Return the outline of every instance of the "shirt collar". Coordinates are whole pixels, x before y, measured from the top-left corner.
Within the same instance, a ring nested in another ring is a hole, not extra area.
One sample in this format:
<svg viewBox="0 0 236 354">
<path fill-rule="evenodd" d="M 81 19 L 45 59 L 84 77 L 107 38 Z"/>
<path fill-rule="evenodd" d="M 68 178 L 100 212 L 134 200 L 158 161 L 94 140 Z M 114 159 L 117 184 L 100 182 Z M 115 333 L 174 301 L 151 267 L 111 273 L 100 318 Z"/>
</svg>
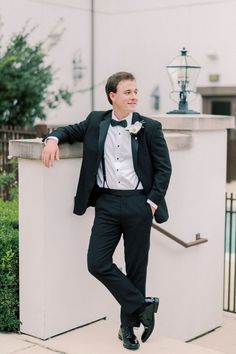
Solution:
<svg viewBox="0 0 236 354">
<path fill-rule="evenodd" d="M 125 120 L 127 121 L 127 125 L 130 126 L 132 122 L 132 118 L 133 114 L 132 112 L 130 113 L 125 117 L 121 120 Z M 112 119 L 116 120 L 117 121 L 119 120 L 115 115 L 113 110 L 112 112 Z"/>
</svg>

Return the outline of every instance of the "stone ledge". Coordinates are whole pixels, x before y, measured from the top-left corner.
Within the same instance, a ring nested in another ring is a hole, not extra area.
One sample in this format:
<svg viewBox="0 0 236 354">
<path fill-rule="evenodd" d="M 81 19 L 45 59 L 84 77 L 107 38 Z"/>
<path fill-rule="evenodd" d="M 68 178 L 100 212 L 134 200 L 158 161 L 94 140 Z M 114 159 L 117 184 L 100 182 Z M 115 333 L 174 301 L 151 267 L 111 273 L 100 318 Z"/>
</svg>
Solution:
<svg viewBox="0 0 236 354">
<path fill-rule="evenodd" d="M 41 157 L 41 153 L 44 145 L 41 138 L 34 139 L 9 140 L 9 157 L 15 157 L 19 158 L 39 160 Z M 191 148 L 192 144 L 192 136 L 187 134 L 175 133 L 169 133 L 164 134 L 170 151 L 187 149 Z M 81 158 L 83 153 L 83 143 L 75 143 L 73 144 L 64 144 L 60 145 L 60 159 L 77 158 Z"/>
<path fill-rule="evenodd" d="M 44 146 L 40 137 L 35 139 L 31 139 L 11 140 L 9 142 L 9 157 L 15 157 L 19 158 L 39 160 L 41 157 L 42 150 Z M 83 151 L 83 143 L 76 143 L 74 144 L 64 144 L 60 145 L 60 159 L 77 158 L 82 157 Z"/>
<path fill-rule="evenodd" d="M 218 130 L 235 129 L 235 116 L 223 116 L 217 115 L 197 114 L 181 115 L 175 114 L 162 114 L 151 116 L 151 118 L 160 122 L 164 130 L 199 131 L 207 131 L 211 130 L 212 131 Z"/>
</svg>

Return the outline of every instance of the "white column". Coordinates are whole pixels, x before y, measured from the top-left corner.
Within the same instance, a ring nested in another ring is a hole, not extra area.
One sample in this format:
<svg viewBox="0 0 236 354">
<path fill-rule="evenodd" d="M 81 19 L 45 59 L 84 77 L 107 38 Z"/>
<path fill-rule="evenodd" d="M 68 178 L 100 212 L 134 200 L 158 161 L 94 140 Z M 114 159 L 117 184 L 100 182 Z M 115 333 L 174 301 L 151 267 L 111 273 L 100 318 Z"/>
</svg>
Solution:
<svg viewBox="0 0 236 354">
<path fill-rule="evenodd" d="M 157 232 L 153 230 L 150 257 L 148 279 L 148 294 L 160 296 L 160 310 L 157 319 L 156 333 L 174 337 L 184 340 L 189 340 L 222 325 L 223 305 L 224 239 L 225 215 L 226 162 L 227 142 L 227 135 L 226 128 L 234 127 L 234 119 L 230 117 L 222 117 L 202 115 L 179 116 L 164 115 L 154 117 L 161 122 L 165 130 L 169 132 L 175 131 L 192 136 L 191 148 L 171 151 L 171 157 L 173 172 L 167 196 L 170 217 L 167 223 L 163 224 L 163 228 L 187 242 L 193 241 L 197 233 L 208 239 L 207 243 L 191 248 L 186 249 Z"/>
</svg>

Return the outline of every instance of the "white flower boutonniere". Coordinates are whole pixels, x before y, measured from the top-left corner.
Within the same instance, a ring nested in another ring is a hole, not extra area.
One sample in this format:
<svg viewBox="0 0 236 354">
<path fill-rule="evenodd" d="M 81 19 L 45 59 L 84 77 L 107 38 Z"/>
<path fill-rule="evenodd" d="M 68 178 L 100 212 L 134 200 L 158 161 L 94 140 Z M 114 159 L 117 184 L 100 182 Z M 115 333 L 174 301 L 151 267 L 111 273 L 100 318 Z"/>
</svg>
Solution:
<svg viewBox="0 0 236 354">
<path fill-rule="evenodd" d="M 138 131 L 139 133 L 141 129 L 144 128 L 144 123 L 146 122 L 142 121 L 136 121 L 135 123 L 126 128 L 126 130 L 128 130 L 130 134 L 130 135 L 135 137 L 136 140 L 137 138 Z"/>
</svg>

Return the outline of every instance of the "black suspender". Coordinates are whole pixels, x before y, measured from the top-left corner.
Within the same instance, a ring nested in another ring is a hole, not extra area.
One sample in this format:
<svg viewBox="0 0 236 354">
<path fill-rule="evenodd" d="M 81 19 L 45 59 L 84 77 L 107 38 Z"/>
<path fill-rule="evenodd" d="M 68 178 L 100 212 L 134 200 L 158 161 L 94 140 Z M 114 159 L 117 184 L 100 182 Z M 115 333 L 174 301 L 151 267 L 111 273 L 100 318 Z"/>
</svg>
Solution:
<svg viewBox="0 0 236 354">
<path fill-rule="evenodd" d="M 106 178 L 106 174 L 105 163 L 104 152 L 103 152 L 101 160 L 102 164 L 103 180 L 103 187 L 104 189 L 106 184 L 108 189 L 109 188 L 107 182 Z"/>
</svg>

